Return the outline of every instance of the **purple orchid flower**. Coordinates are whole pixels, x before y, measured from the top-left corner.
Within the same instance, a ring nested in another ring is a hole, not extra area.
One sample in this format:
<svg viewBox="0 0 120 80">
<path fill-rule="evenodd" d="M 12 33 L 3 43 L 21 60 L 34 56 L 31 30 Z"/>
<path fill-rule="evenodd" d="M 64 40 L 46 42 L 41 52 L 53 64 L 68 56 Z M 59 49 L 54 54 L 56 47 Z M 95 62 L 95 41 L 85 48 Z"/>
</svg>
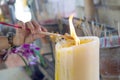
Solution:
<svg viewBox="0 0 120 80">
<path fill-rule="evenodd" d="M 13 48 L 10 53 L 16 54 L 20 54 L 26 58 L 28 60 L 29 64 L 30 65 L 31 65 L 35 64 L 38 60 L 38 59 L 35 55 L 34 50 L 40 50 L 40 48 L 34 44 L 22 44 L 24 45 L 19 46 L 21 47 Z"/>
</svg>

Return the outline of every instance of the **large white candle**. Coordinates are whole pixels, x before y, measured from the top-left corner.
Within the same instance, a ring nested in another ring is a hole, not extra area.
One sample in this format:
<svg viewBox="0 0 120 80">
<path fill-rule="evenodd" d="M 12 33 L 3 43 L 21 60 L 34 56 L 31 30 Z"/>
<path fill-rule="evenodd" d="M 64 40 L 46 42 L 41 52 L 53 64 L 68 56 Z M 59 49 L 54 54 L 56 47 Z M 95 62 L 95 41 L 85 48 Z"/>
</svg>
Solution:
<svg viewBox="0 0 120 80">
<path fill-rule="evenodd" d="M 56 50 L 55 59 L 55 80 L 99 80 L 99 38 L 95 37 L 77 37 L 74 27 L 73 23 L 72 22 L 73 16 L 70 16 L 69 20 L 70 28 L 70 34 L 73 38 L 74 39 L 69 39 L 69 38 L 65 40 L 61 40 L 57 42 L 55 49 Z"/>
<path fill-rule="evenodd" d="M 55 80 L 99 80 L 99 39 L 96 37 L 79 37 L 81 44 L 79 45 L 71 45 L 73 44 L 66 45 L 69 44 L 63 41 L 61 41 L 56 44 L 56 48 L 55 63 Z"/>
</svg>

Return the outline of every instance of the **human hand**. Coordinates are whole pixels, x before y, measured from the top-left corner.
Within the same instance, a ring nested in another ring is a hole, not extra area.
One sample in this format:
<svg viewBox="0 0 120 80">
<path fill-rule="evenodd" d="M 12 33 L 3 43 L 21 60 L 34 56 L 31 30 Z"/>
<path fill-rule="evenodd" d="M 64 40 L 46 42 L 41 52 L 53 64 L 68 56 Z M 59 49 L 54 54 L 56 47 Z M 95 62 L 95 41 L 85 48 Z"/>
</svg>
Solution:
<svg viewBox="0 0 120 80">
<path fill-rule="evenodd" d="M 33 21 L 28 22 L 24 23 L 20 21 L 19 23 L 18 21 L 18 26 L 21 26 L 21 29 L 16 29 L 16 34 L 14 38 L 13 43 L 16 45 L 21 45 L 25 43 L 30 43 L 39 38 L 42 38 L 46 36 L 39 33 L 42 32 L 46 32 L 47 30 L 47 29 L 39 25 L 37 22 Z M 25 30 L 28 29 L 29 29 L 29 31 Z"/>
</svg>

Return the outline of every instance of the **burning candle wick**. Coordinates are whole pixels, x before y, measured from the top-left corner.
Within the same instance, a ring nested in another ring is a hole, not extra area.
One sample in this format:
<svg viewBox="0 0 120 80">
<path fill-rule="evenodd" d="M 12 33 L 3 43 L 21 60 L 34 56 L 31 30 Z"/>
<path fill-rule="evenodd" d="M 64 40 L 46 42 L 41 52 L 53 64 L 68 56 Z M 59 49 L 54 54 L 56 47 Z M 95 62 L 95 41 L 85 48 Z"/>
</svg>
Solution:
<svg viewBox="0 0 120 80">
<path fill-rule="evenodd" d="M 74 26 L 72 20 L 73 20 L 73 16 L 72 14 L 69 18 L 69 22 L 70 30 L 70 35 L 74 38 L 76 46 L 77 45 L 81 44 L 80 43 L 80 41 L 76 34 Z"/>
</svg>

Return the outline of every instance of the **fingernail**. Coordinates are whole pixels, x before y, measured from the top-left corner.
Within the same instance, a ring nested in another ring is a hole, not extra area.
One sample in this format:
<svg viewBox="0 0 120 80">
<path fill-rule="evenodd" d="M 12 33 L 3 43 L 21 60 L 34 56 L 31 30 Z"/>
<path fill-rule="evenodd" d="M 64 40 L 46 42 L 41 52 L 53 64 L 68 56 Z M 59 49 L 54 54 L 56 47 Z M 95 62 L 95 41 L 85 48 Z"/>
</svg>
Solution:
<svg viewBox="0 0 120 80">
<path fill-rule="evenodd" d="M 41 31 L 41 28 L 39 28 L 39 31 Z"/>
</svg>

